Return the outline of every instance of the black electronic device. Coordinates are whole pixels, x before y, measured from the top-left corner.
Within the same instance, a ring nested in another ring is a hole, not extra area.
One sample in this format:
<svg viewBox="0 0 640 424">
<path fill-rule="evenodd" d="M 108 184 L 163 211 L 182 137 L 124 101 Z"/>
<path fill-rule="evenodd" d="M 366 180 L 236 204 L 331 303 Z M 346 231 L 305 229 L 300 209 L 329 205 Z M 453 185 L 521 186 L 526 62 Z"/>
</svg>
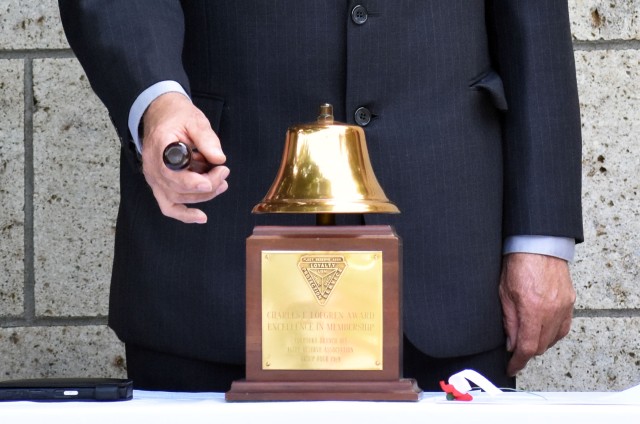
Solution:
<svg viewBox="0 0 640 424">
<path fill-rule="evenodd" d="M 38 379 L 29 379 L 0 381 L 0 401 L 121 401 L 133 399 L 133 385 L 131 380 L 110 378 L 40 378 Z"/>
</svg>

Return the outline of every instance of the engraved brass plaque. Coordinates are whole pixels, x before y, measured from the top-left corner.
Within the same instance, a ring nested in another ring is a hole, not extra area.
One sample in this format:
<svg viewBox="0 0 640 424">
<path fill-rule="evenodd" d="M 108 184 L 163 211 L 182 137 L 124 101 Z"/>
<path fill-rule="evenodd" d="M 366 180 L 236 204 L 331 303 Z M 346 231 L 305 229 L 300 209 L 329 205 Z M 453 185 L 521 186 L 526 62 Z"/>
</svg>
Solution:
<svg viewBox="0 0 640 424">
<path fill-rule="evenodd" d="M 383 304 L 382 251 L 262 251 L 262 370 L 381 370 L 383 362 Z"/>
</svg>

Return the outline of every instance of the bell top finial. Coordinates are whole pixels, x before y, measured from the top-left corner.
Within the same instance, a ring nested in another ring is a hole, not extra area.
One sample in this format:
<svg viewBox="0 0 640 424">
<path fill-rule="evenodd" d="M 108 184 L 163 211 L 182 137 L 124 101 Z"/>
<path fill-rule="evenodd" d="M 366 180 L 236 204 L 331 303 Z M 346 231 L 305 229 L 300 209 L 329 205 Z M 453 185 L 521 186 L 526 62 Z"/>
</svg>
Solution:
<svg viewBox="0 0 640 424">
<path fill-rule="evenodd" d="M 319 115 L 317 119 L 318 123 L 321 124 L 329 124 L 329 125 L 334 123 L 333 108 L 332 104 L 327 103 L 320 105 Z"/>
</svg>

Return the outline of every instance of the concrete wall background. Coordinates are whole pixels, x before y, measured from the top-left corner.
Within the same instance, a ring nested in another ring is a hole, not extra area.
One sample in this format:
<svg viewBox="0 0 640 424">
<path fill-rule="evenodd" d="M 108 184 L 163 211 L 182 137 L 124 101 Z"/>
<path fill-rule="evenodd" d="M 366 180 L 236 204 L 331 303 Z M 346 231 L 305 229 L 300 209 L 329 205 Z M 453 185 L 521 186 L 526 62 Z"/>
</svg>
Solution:
<svg viewBox="0 0 640 424">
<path fill-rule="evenodd" d="M 126 367 L 122 345 L 106 326 L 107 302 L 118 191 L 117 185 L 118 143 L 103 106 L 97 100 L 64 38 L 55 0 L 0 0 L 0 379 L 60 376 L 125 376 Z M 520 388 L 539 390 L 620 390 L 640 383 L 640 138 L 640 0 L 569 0 L 583 122 L 583 190 L 586 242 L 578 247 L 572 270 L 578 297 L 571 335 L 528 366 L 518 379 Z"/>
</svg>

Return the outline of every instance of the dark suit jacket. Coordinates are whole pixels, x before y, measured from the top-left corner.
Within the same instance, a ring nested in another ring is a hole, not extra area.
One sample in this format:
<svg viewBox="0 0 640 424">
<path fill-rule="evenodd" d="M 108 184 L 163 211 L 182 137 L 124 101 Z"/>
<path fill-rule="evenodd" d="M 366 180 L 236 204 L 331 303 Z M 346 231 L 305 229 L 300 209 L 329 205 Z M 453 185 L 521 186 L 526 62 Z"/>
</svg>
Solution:
<svg viewBox="0 0 640 424">
<path fill-rule="evenodd" d="M 286 130 L 291 124 L 314 120 L 320 103 L 333 103 L 337 120 L 354 124 L 354 110 L 364 105 L 375 115 L 365 131 L 374 170 L 387 195 L 403 212 L 397 216 L 367 216 L 369 222 L 393 224 L 404 241 L 404 333 L 423 351 L 434 356 L 464 355 L 494 348 L 504 342 L 498 284 L 503 239 L 510 235 L 548 235 L 582 239 L 580 196 L 581 139 L 575 73 L 566 2 L 558 0 L 293 0 L 283 1 L 235 0 L 146 0 L 94 1 L 60 0 L 64 29 L 97 94 L 105 103 L 122 140 L 121 203 L 118 217 L 109 322 L 123 341 L 191 357 L 234 362 L 244 361 L 244 244 L 254 225 L 305 221 L 303 216 L 254 216 L 249 211 L 267 192 L 279 164 Z M 160 80 L 177 80 L 187 89 L 219 135 L 231 170 L 230 191 L 202 206 L 210 219 L 205 226 L 181 224 L 162 215 L 146 183 L 129 140 L 127 117 L 131 105 L 142 90 Z M 366 23 L 356 24 L 350 16 L 355 4 L 363 4 L 368 12 Z"/>
</svg>

